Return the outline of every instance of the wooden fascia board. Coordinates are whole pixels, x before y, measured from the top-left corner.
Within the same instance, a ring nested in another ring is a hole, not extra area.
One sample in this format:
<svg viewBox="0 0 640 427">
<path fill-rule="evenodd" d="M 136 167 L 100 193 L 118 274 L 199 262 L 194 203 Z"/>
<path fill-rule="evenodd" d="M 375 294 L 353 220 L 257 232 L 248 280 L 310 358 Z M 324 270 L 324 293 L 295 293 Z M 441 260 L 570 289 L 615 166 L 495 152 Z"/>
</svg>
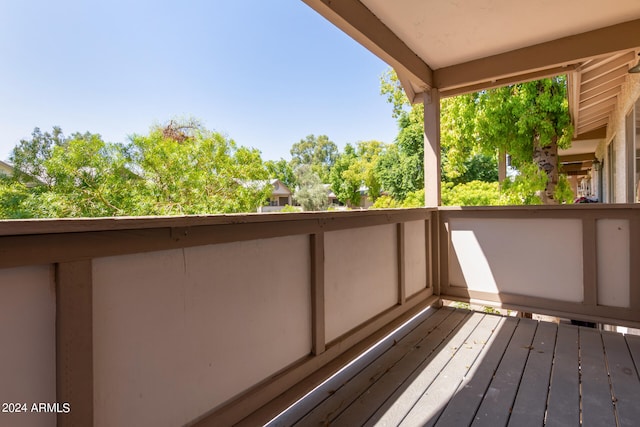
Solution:
<svg viewBox="0 0 640 427">
<path fill-rule="evenodd" d="M 580 121 L 579 125 L 579 129 L 584 129 L 590 126 L 595 123 L 608 123 L 610 116 L 609 114 L 603 114 L 603 115 L 583 120 Z"/>
<path fill-rule="evenodd" d="M 579 132 L 586 132 L 602 127 L 606 127 L 608 124 L 608 117 L 607 119 L 603 119 L 597 122 L 592 123 L 588 125 L 582 126 L 579 128 Z"/>
<path fill-rule="evenodd" d="M 579 116 L 580 86 L 581 88 L 581 73 L 577 70 L 567 74 L 567 84 L 569 108 L 569 112 L 574 130 L 573 137 L 576 137 L 577 135 Z"/>
<path fill-rule="evenodd" d="M 560 155 L 558 160 L 562 163 L 568 163 L 588 161 L 592 161 L 596 158 L 594 153 L 585 153 L 581 154 L 565 155 Z"/>
<path fill-rule="evenodd" d="M 589 140 L 598 139 L 602 139 L 606 137 L 606 127 L 604 127 L 595 130 L 581 133 L 578 133 L 577 137 L 573 138 L 573 141 Z"/>
<path fill-rule="evenodd" d="M 615 105 L 617 101 L 617 97 L 613 97 L 602 101 L 598 103 L 591 103 L 584 106 L 580 106 L 580 114 L 583 115 L 589 114 L 604 110 L 609 109 Z"/>
<path fill-rule="evenodd" d="M 601 55 L 631 49 L 636 49 L 640 44 L 640 19 L 626 22 L 603 28 L 534 45 L 527 47 L 434 70 L 433 74 L 435 86 L 442 91 L 451 90 L 456 88 L 490 82 L 507 77 L 511 77 L 564 65 L 576 64 Z"/>
<path fill-rule="evenodd" d="M 588 98 L 582 97 L 580 104 L 580 109 L 584 109 L 589 107 L 589 106 L 601 103 L 617 96 L 620 92 L 620 87 L 615 87 L 604 92 L 594 96 Z"/>
<path fill-rule="evenodd" d="M 441 98 L 449 97 L 476 92 L 483 90 L 496 88 L 506 86 L 512 84 L 521 83 L 571 73 L 576 70 L 576 65 L 571 65 L 569 66 L 560 66 L 528 73 L 511 76 L 494 80 L 490 82 L 484 82 L 476 84 L 458 87 L 440 91 Z"/>
<path fill-rule="evenodd" d="M 570 171 L 566 172 L 566 175 L 573 176 L 584 176 L 588 175 L 589 170 L 582 170 L 578 171 Z"/>
<path fill-rule="evenodd" d="M 575 172 L 590 169 L 592 164 L 591 162 L 583 162 L 585 163 L 567 164 L 562 164 L 560 168 L 560 172 L 562 173 L 571 172 Z"/>
<path fill-rule="evenodd" d="M 626 71 L 625 74 L 611 80 L 605 78 L 599 81 L 600 85 L 582 85 L 582 95 L 585 100 L 587 97 L 591 97 L 607 91 L 612 88 L 618 87 L 619 88 L 625 83 L 626 79 Z"/>
<path fill-rule="evenodd" d="M 405 93 L 411 104 L 414 104 L 422 102 L 422 93 L 416 93 L 410 80 L 400 71 L 395 70 L 399 81 Z"/>
<path fill-rule="evenodd" d="M 341 0 L 337 1 L 325 0 L 302 0 L 310 7 L 391 66 L 399 72 L 409 77 L 412 81 L 417 82 L 426 89 L 433 87 L 433 70 L 376 16 L 364 5 L 359 0 Z"/>
<path fill-rule="evenodd" d="M 606 116 L 610 116 L 610 115 L 613 110 L 613 106 L 608 106 L 610 107 L 605 107 L 599 110 L 591 110 L 587 113 L 581 114 L 579 122 L 582 124 L 586 123 L 588 121 L 593 121 L 594 118 L 602 118 Z"/>
<path fill-rule="evenodd" d="M 617 69 L 622 68 L 626 72 L 628 69 L 628 65 L 634 61 L 636 57 L 635 51 L 630 51 L 626 53 L 617 57 L 612 60 L 602 64 L 592 70 L 583 73 L 582 80 L 586 83 L 603 75 L 614 71 Z"/>
</svg>

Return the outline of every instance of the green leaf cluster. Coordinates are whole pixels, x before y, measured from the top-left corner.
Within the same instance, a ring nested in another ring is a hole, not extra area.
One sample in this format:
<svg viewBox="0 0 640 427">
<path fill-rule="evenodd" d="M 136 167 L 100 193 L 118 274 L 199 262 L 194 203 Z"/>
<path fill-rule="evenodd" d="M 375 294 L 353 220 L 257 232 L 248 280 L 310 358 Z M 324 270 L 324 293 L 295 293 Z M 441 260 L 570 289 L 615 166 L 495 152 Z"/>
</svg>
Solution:
<svg viewBox="0 0 640 427">
<path fill-rule="evenodd" d="M 572 130 L 566 94 L 566 77 L 558 77 L 529 82 L 443 99 L 441 103 L 441 160 L 444 202 L 455 200 L 462 204 L 477 203 L 464 197 L 444 195 L 444 191 L 453 192 L 455 186 L 475 182 L 495 183 L 498 179 L 497 156 L 498 152 L 508 152 L 519 173 L 513 182 L 505 182 L 501 188 L 496 185 L 482 187 L 489 193 L 476 199 L 499 203 L 540 203 L 543 198 L 552 202 L 570 199 L 568 188 L 558 176 L 556 167 L 550 169 L 546 159 L 534 153 L 547 146 L 552 154 L 570 145 Z M 381 92 L 393 106 L 392 115 L 398 119 L 399 131 L 396 143 L 388 148 L 378 164 L 383 190 L 401 203 L 412 192 L 423 186 L 423 106 L 410 104 L 394 71 L 389 69 L 381 78 Z M 463 194 L 469 192 L 471 187 L 466 186 L 454 192 Z M 471 184 L 475 192 L 480 190 L 480 184 Z M 505 193 L 497 198 L 494 191 Z"/>
<path fill-rule="evenodd" d="M 482 206 L 503 204 L 501 199 L 501 195 L 499 189 L 499 184 L 495 182 L 472 181 L 465 183 L 455 184 L 451 182 L 445 182 L 442 186 L 442 204 L 446 206 Z"/>
<path fill-rule="evenodd" d="M 147 215 L 179 215 L 254 211 L 270 196 L 271 188 L 267 180 L 269 174 L 257 150 L 236 146 L 235 142 L 218 133 L 209 131 L 195 121 L 177 122 L 172 120 L 167 126 L 153 126 L 147 135 L 133 135 L 128 143 L 118 144 L 104 142 L 100 135 L 88 133 L 65 136 L 59 128 L 54 128 L 52 133 L 43 133 L 36 127 L 31 139 L 21 141 L 13 151 L 11 159 L 15 168 L 15 175 L 0 181 L 0 215 L 4 218 L 81 217 Z"/>
<path fill-rule="evenodd" d="M 300 165 L 296 170 L 296 178 L 299 185 L 296 190 L 293 197 L 296 202 L 306 211 L 317 211 L 326 209 L 328 205 L 328 192 L 319 176 L 310 165 Z"/>
<path fill-rule="evenodd" d="M 329 181 L 329 173 L 339 154 L 337 146 L 333 141 L 329 140 L 328 135 L 320 135 L 317 137 L 312 134 L 292 145 L 290 152 L 292 157 L 291 166 L 294 170 L 303 165 L 309 165 L 312 169 L 319 177 L 321 181 L 325 183 Z"/>
<path fill-rule="evenodd" d="M 381 189 L 381 184 L 377 166 L 379 159 L 385 148 L 384 144 L 378 141 L 362 141 L 357 143 L 355 147 L 351 144 L 346 145 L 343 153 L 339 155 L 330 172 L 329 179 L 332 190 L 341 203 L 359 206 L 364 190 L 374 202 L 378 197 Z"/>
</svg>

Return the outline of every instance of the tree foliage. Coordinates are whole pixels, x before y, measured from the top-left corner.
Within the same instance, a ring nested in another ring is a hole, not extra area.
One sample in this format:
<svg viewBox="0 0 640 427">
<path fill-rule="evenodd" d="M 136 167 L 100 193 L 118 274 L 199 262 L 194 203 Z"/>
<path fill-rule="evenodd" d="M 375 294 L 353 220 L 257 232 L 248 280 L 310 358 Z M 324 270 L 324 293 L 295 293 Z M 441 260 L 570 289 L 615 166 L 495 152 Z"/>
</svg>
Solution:
<svg viewBox="0 0 640 427">
<path fill-rule="evenodd" d="M 277 161 L 268 160 L 265 163 L 269 176 L 269 178 L 273 178 L 278 179 L 282 182 L 292 191 L 296 188 L 297 182 L 294 170 L 290 163 L 285 160 L 281 158 Z"/>
<path fill-rule="evenodd" d="M 510 193 L 501 199 L 515 203 L 539 203 L 543 201 L 551 203 L 567 198 L 566 186 L 562 186 L 562 179 L 558 177 L 557 149 L 569 146 L 572 132 L 566 95 L 566 80 L 564 76 L 519 84 L 441 100 L 441 117 L 442 181 L 458 185 L 475 181 L 497 182 L 497 153 L 504 150 L 512 156 L 512 163 L 521 173 L 512 183 L 507 183 L 501 190 Z M 381 91 L 393 105 L 393 116 L 397 117 L 400 130 L 396 142 L 398 147 L 389 150 L 379 166 L 384 189 L 394 198 L 401 200 L 419 185 L 418 173 L 423 174 L 422 140 L 423 126 L 422 121 L 423 105 L 410 105 L 394 72 L 389 70 L 382 78 Z M 561 187 L 556 191 L 559 182 Z"/>
<path fill-rule="evenodd" d="M 128 148 L 131 163 L 135 169 L 139 169 L 143 182 L 144 198 L 142 202 L 145 211 L 161 215 L 208 213 L 222 213 L 254 211 L 271 193 L 267 182 L 268 172 L 261 159 L 259 151 L 236 146 L 235 142 L 218 133 L 209 131 L 197 124 L 183 129 L 184 135 L 177 137 L 162 127 L 153 127 L 148 135 L 134 135 Z"/>
<path fill-rule="evenodd" d="M 442 187 L 442 204 L 446 206 L 482 206 L 503 204 L 500 193 L 498 182 L 471 181 L 471 182 L 456 184 L 449 182 L 444 183 Z"/>
<path fill-rule="evenodd" d="M 298 182 L 298 187 L 294 195 L 295 201 L 300 204 L 305 211 L 313 211 L 324 210 L 328 205 L 327 189 L 326 189 L 317 173 L 308 165 L 301 165 L 296 170 L 296 178 Z"/>
<path fill-rule="evenodd" d="M 455 172 L 465 169 L 460 166 L 469 155 L 495 153 L 499 150 L 508 152 L 511 156 L 513 165 L 521 172 L 514 185 L 507 185 L 504 190 L 515 191 L 519 199 L 527 203 L 534 202 L 537 198 L 546 203 L 556 203 L 558 196 L 555 191 L 558 179 L 557 149 L 570 146 L 572 130 L 566 95 L 566 80 L 564 76 L 558 77 L 517 84 L 452 98 L 443 104 L 442 131 L 443 145 L 449 147 L 447 158 L 450 169 Z"/>
<path fill-rule="evenodd" d="M 424 108 L 422 104 L 411 106 L 394 71 L 389 71 L 382 76 L 381 83 L 381 92 L 392 105 L 392 116 L 397 119 L 399 131 L 395 143 L 387 148 L 381 155 L 376 168 L 382 188 L 394 198 L 398 200 L 404 200 L 410 193 L 424 188 Z"/>
<path fill-rule="evenodd" d="M 379 176 L 376 166 L 378 163 L 379 157 L 384 148 L 384 144 L 378 141 L 362 141 L 357 143 L 355 147 L 351 144 L 347 144 L 342 154 L 340 154 L 330 172 L 329 178 L 332 190 L 339 200 L 343 203 L 357 206 L 361 203 L 362 191 L 365 189 L 371 200 L 375 201 L 380 193 L 381 185 Z"/>
<path fill-rule="evenodd" d="M 292 156 L 291 165 L 294 170 L 303 165 L 308 165 L 320 178 L 322 182 L 328 182 L 330 171 L 338 156 L 338 146 L 325 135 L 320 135 L 317 137 L 314 135 L 309 135 L 293 145 L 290 151 Z"/>
<path fill-rule="evenodd" d="M 14 177 L 0 179 L 0 215 L 5 218 L 58 217 L 83 217 L 137 215 L 176 215 L 255 211 L 270 194 L 271 189 L 267 182 L 268 172 L 257 150 L 236 146 L 235 142 L 205 128 L 196 121 L 172 121 L 164 126 L 154 126 L 147 135 L 133 135 L 127 144 L 114 144 L 103 141 L 100 135 L 88 133 L 65 137 L 59 128 L 43 133 L 36 127 L 31 138 L 20 142 L 11 156 L 15 169 Z"/>
</svg>

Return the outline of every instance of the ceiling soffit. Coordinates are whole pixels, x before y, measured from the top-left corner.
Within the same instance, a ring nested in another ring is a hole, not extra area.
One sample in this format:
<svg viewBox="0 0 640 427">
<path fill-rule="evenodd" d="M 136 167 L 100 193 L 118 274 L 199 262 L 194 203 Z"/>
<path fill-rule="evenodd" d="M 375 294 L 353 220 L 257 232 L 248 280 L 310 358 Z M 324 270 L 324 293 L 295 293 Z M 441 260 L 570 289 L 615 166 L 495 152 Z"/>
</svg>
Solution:
<svg viewBox="0 0 640 427">
<path fill-rule="evenodd" d="M 449 0 L 435 1 L 413 0 L 302 0 L 396 69 L 403 78 L 409 93 L 418 94 L 431 87 L 437 87 L 446 96 L 572 71 L 571 67 L 590 59 L 611 53 L 640 47 L 640 0 L 617 0 L 613 3 L 600 0 L 536 0 Z"/>
<path fill-rule="evenodd" d="M 622 87 L 628 78 L 628 69 L 636 64 L 638 50 L 629 50 L 587 60 L 577 66 L 573 72 L 568 74 L 569 103 L 574 129 L 574 138 L 600 128 L 604 128 L 608 125 L 621 93 Z"/>
<path fill-rule="evenodd" d="M 570 105 L 576 138 L 603 132 L 609 120 L 630 66 L 634 65 L 640 48 L 640 0 L 617 0 L 611 3 L 600 0 L 454 0 L 429 1 L 417 0 L 302 0 L 398 71 L 397 72 L 410 100 L 421 103 L 423 92 L 431 88 L 438 88 L 442 97 L 450 96 L 562 74 L 568 74 Z"/>
</svg>

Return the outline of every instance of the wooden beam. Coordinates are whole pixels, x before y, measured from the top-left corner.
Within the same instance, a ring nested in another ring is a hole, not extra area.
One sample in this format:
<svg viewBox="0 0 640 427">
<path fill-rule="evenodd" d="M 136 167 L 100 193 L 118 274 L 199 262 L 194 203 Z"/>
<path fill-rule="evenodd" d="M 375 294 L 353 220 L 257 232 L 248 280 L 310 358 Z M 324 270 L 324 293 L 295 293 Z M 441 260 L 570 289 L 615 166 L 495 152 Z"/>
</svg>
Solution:
<svg viewBox="0 0 640 427">
<path fill-rule="evenodd" d="M 579 132 L 584 132 L 599 128 L 608 125 L 608 118 L 607 118 L 594 122 L 584 126 L 579 127 Z"/>
<path fill-rule="evenodd" d="M 628 65 L 637 59 L 634 51 L 629 51 L 615 58 L 610 61 L 603 63 L 594 69 L 583 73 L 582 81 L 586 83 L 603 75 L 611 73 L 618 69 L 628 70 Z"/>
<path fill-rule="evenodd" d="M 92 264 L 90 260 L 56 264 L 56 387 L 57 401 L 61 403 L 69 403 L 71 412 L 58 414 L 57 425 L 61 427 L 74 426 L 93 426 L 93 394 L 94 390 L 93 373 L 93 328 L 92 305 L 93 296 L 92 279 Z"/>
<path fill-rule="evenodd" d="M 566 66 L 554 67 L 547 69 L 496 79 L 489 82 L 485 82 L 469 85 L 461 86 L 451 89 L 441 90 L 441 97 L 444 98 L 463 94 L 476 92 L 482 90 L 496 88 L 518 83 L 522 83 L 560 75 L 572 73 L 576 69 L 576 65 L 570 65 Z"/>
<path fill-rule="evenodd" d="M 612 111 L 612 107 L 606 107 L 599 111 L 595 110 L 591 111 L 589 114 L 585 114 L 580 116 L 580 121 L 579 125 L 585 125 L 591 122 L 599 120 L 605 118 L 610 117 Z"/>
<path fill-rule="evenodd" d="M 584 176 L 588 175 L 589 170 L 581 170 L 577 171 L 572 171 L 566 172 L 566 175 L 571 176 Z"/>
<path fill-rule="evenodd" d="M 561 163 L 565 163 L 585 161 L 592 161 L 596 158 L 594 153 L 583 153 L 585 154 L 563 155 L 559 156 L 559 160 Z"/>
<path fill-rule="evenodd" d="M 611 98 L 596 104 L 591 104 L 587 105 L 580 109 L 580 115 L 592 113 L 596 111 L 602 111 L 614 106 L 616 103 L 616 98 Z"/>
<path fill-rule="evenodd" d="M 632 309 L 620 307 L 599 306 L 593 307 L 578 303 L 501 292 L 500 295 L 486 292 L 471 290 L 460 287 L 450 287 L 450 293 L 442 295 L 442 299 L 469 302 L 473 304 L 495 306 L 514 310 L 537 313 L 566 318 L 618 325 L 625 325 L 635 328 L 640 328 L 640 312 Z"/>
<path fill-rule="evenodd" d="M 640 311 L 640 263 L 636 261 L 640 259 L 640 220 L 638 216 L 629 219 L 630 231 L 630 238 L 629 259 L 631 260 L 630 265 L 629 279 L 630 287 L 630 307 L 631 309 Z"/>
<path fill-rule="evenodd" d="M 438 295 L 448 294 L 450 289 L 449 264 L 449 259 L 451 243 L 450 222 L 445 216 L 438 212 L 438 228 L 439 278 L 440 279 L 439 284 Z"/>
<path fill-rule="evenodd" d="M 596 218 L 583 218 L 582 223 L 583 264 L 583 304 L 587 306 L 597 307 L 597 265 Z"/>
<path fill-rule="evenodd" d="M 326 350 L 325 329 L 325 292 L 324 269 L 324 233 L 321 232 L 310 235 L 311 277 L 311 300 L 312 322 L 312 354 L 317 355 L 322 353 Z"/>
<path fill-rule="evenodd" d="M 8 231 L 11 235 L 2 237 L 0 229 L 0 268 L 83 260 L 100 257 L 191 247 L 212 244 L 288 236 L 395 223 L 414 220 L 423 220 L 428 215 L 429 209 L 420 208 L 408 210 L 347 212 L 339 212 L 275 215 L 264 214 L 264 221 L 249 222 L 250 216 L 210 218 L 211 225 L 203 225 L 202 218 L 176 218 L 172 221 L 150 222 L 158 224 L 160 228 L 145 228 L 149 224 L 145 218 L 127 222 L 129 230 L 123 229 L 97 231 L 71 232 L 79 223 L 85 231 L 90 229 L 90 223 L 99 228 L 102 220 L 69 220 L 47 221 L 47 227 L 38 226 L 38 221 L 9 221 L 13 227 Z M 33 234 L 35 230 L 55 230 L 56 223 L 59 231 L 45 234 Z M 135 223 L 144 228 L 135 229 Z M 16 235 L 21 229 L 25 235 Z M 216 224 L 216 219 L 224 222 Z"/>
<path fill-rule="evenodd" d="M 425 190 L 425 205 L 433 207 L 441 205 L 441 157 L 440 134 L 440 97 L 438 89 L 433 89 L 425 93 L 424 100 L 424 130 L 425 134 L 424 143 L 424 168 Z"/>
<path fill-rule="evenodd" d="M 405 223 L 398 223 L 396 227 L 397 245 L 397 255 L 398 277 L 397 276 L 398 284 L 398 303 L 401 305 L 406 302 L 406 276 L 405 253 Z"/>
<path fill-rule="evenodd" d="M 587 84 L 582 85 L 582 96 L 589 97 L 599 94 L 608 90 L 615 87 L 621 87 L 625 83 L 626 79 L 626 74 L 629 74 L 624 71 L 624 74 L 615 78 L 611 79 L 609 74 L 600 77 Z"/>
<path fill-rule="evenodd" d="M 433 245 L 435 244 L 432 240 L 432 231 L 431 231 L 433 219 L 429 218 L 424 221 L 425 252 L 426 261 L 425 266 L 425 276 L 426 280 L 425 287 L 428 288 L 432 288 L 434 283 L 432 275 L 433 273 Z"/>
<path fill-rule="evenodd" d="M 597 127 L 608 124 L 609 120 L 609 114 L 601 114 L 603 115 L 595 116 L 587 120 L 581 120 L 581 122 L 579 126 L 579 129 L 583 129 L 593 125 L 597 125 Z"/>
<path fill-rule="evenodd" d="M 620 93 L 620 89 L 618 87 L 614 87 L 605 92 L 599 94 L 588 98 L 582 97 L 580 104 L 580 109 L 584 109 L 589 107 L 589 106 L 597 104 L 615 97 Z"/>
<path fill-rule="evenodd" d="M 400 71 L 396 70 L 396 72 L 399 81 L 407 97 L 412 105 L 422 101 L 421 94 L 417 94 L 414 90 L 410 80 Z"/>
<path fill-rule="evenodd" d="M 591 162 L 583 162 L 585 163 L 563 164 L 560 167 L 560 172 L 563 173 L 576 172 L 590 169 L 591 165 Z"/>
<path fill-rule="evenodd" d="M 565 65 L 577 64 L 592 58 L 611 53 L 625 50 L 636 49 L 640 44 L 640 18 L 607 27 L 495 55 L 445 67 L 435 70 L 433 74 L 435 87 L 445 91 L 459 87 L 471 85 L 524 74 Z"/>
<path fill-rule="evenodd" d="M 408 76 L 412 80 L 419 83 L 425 89 L 433 86 L 433 72 L 429 66 L 412 51 L 409 47 L 363 4 L 357 0 L 342 0 L 338 1 L 326 0 L 302 0 L 317 12 L 394 68 L 401 74 Z"/>
<path fill-rule="evenodd" d="M 573 138 L 574 141 L 580 141 L 598 139 L 602 139 L 606 137 L 606 127 L 602 128 L 600 128 L 592 131 L 580 133 L 579 132 L 577 137 Z"/>
<path fill-rule="evenodd" d="M 572 123 L 574 128 L 573 137 L 577 137 L 579 114 L 579 106 L 581 90 L 581 71 L 575 71 L 567 74 L 567 86 L 569 105 L 569 110 Z M 499 179 L 500 182 L 503 181 Z"/>
</svg>

